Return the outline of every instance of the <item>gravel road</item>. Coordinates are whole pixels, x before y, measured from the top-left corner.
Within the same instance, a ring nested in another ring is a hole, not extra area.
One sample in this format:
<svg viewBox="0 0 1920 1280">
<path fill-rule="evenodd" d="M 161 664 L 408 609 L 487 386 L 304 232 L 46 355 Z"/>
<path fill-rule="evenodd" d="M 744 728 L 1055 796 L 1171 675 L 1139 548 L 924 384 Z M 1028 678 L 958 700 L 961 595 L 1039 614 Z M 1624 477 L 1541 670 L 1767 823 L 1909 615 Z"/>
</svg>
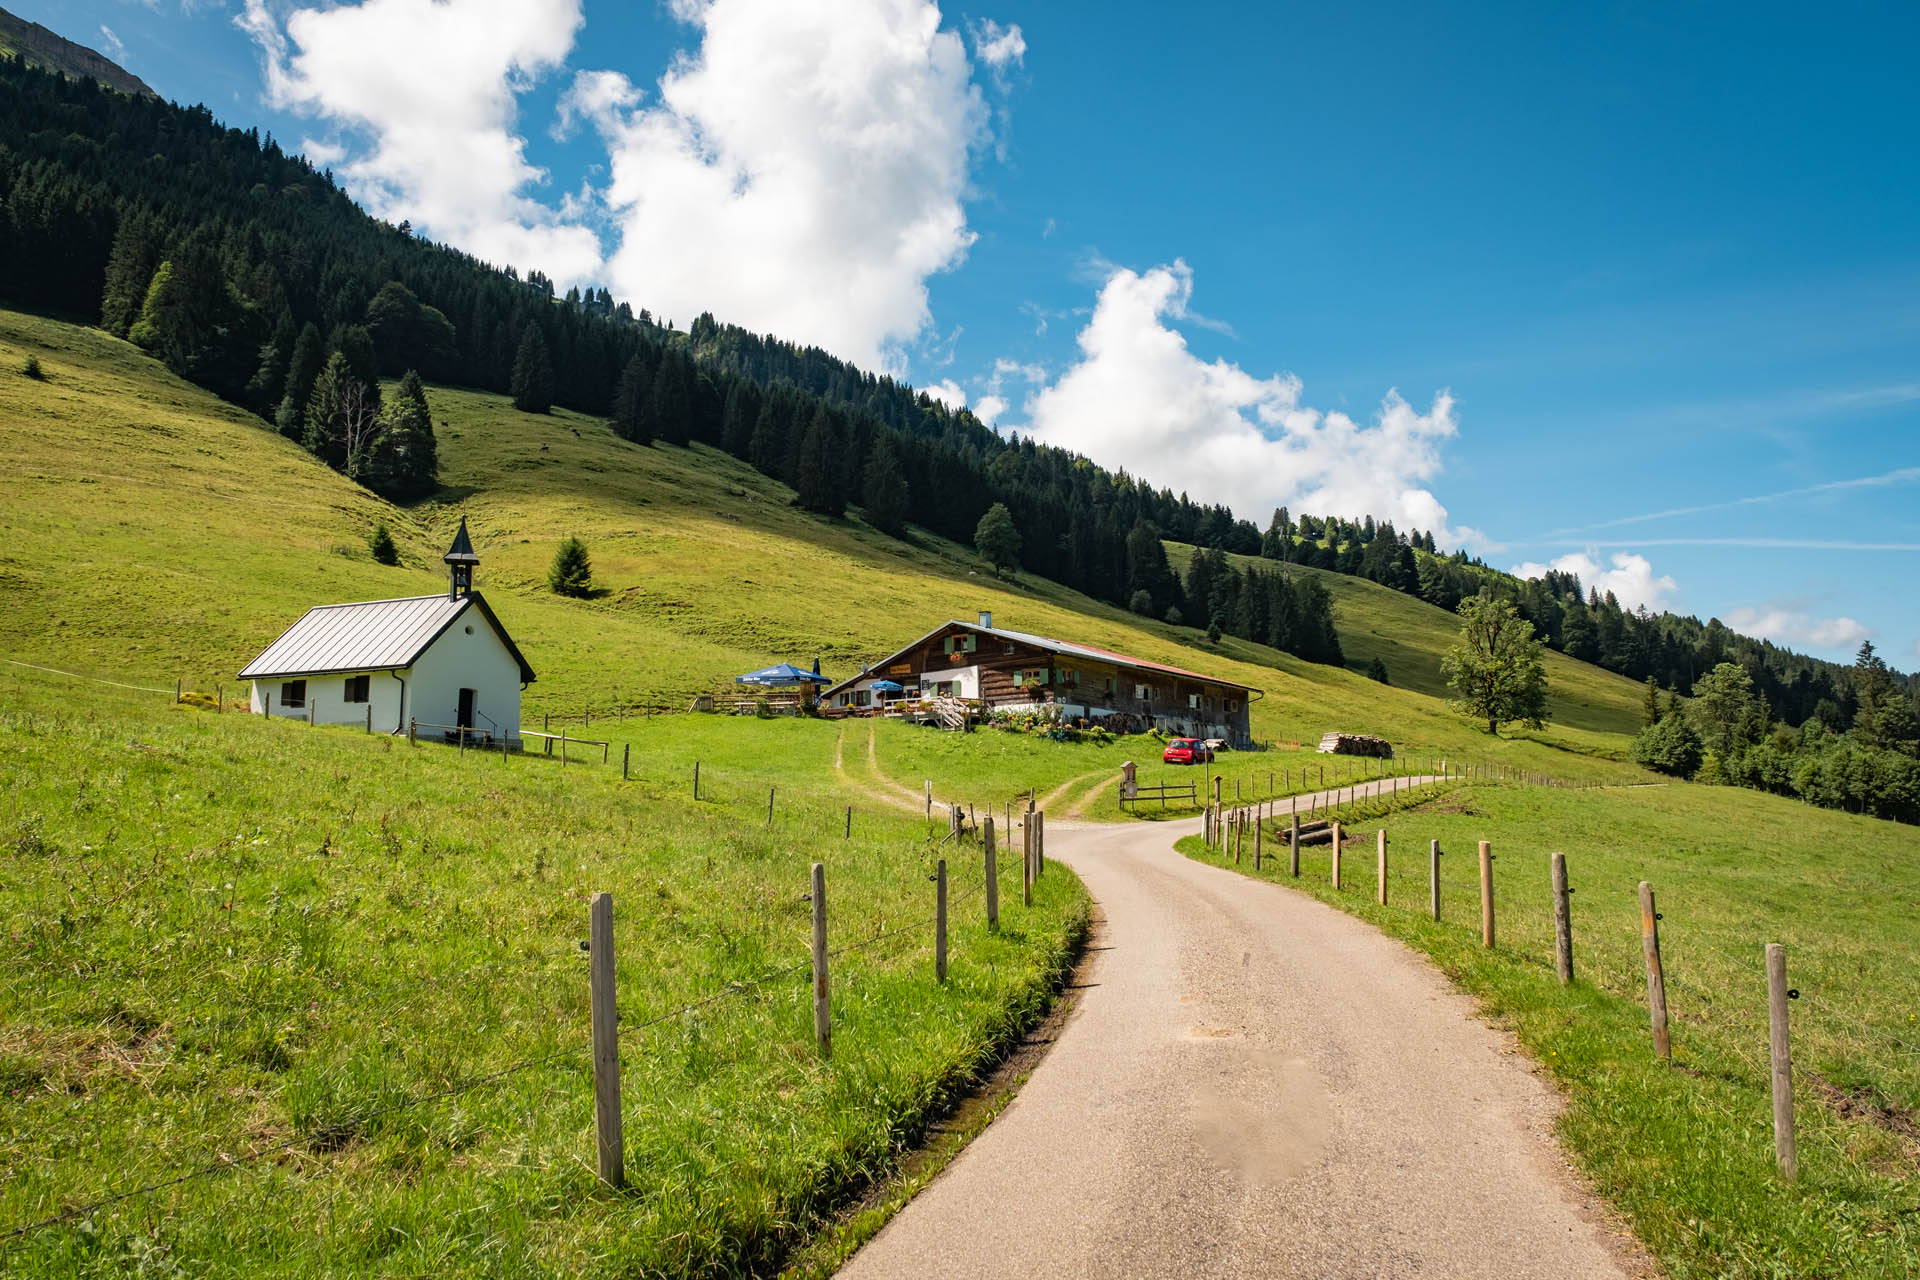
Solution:
<svg viewBox="0 0 1920 1280">
<path fill-rule="evenodd" d="M 1010 1107 L 840 1272 L 851 1280 L 1102 1276 L 1495 1277 L 1628 1277 L 1650 1273 L 1644 1258 L 1572 1177 L 1550 1134 L 1556 1099 L 1502 1034 L 1490 1028 L 1425 960 L 1360 921 L 1289 890 L 1195 863 L 1171 851 L 1173 839 L 1198 830 L 1191 822 L 1049 826 L 1048 853 L 1083 877 L 1103 918 L 1076 1012 Z M 1370 855 L 1353 878 L 1371 885 Z"/>
</svg>

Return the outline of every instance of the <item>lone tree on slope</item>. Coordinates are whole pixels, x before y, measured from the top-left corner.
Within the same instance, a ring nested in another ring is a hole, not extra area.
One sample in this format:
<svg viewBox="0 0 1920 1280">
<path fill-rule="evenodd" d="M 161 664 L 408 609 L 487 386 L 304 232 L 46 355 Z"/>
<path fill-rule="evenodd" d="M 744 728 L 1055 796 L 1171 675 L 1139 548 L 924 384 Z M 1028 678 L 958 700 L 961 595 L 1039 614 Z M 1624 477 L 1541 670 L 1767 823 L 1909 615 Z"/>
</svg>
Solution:
<svg viewBox="0 0 1920 1280">
<path fill-rule="evenodd" d="M 975 548 L 1002 572 L 1018 569 L 1021 536 L 1005 503 L 995 502 L 981 518 L 976 527 L 974 539 Z"/>
<path fill-rule="evenodd" d="M 1463 622 L 1459 640 L 1442 659 L 1442 672 L 1457 695 L 1452 704 L 1464 714 L 1487 723 L 1489 734 L 1497 734 L 1501 724 L 1515 722 L 1530 728 L 1543 728 L 1548 718 L 1547 686 L 1542 643 L 1535 637 L 1533 626 L 1506 601 L 1478 595 L 1462 601 L 1458 610 Z"/>
<path fill-rule="evenodd" d="M 585 544 L 579 538 L 570 536 L 562 542 L 557 550 L 548 575 L 548 583 L 551 590 L 560 595 L 584 598 L 589 595 L 592 589 L 590 562 Z"/>
</svg>

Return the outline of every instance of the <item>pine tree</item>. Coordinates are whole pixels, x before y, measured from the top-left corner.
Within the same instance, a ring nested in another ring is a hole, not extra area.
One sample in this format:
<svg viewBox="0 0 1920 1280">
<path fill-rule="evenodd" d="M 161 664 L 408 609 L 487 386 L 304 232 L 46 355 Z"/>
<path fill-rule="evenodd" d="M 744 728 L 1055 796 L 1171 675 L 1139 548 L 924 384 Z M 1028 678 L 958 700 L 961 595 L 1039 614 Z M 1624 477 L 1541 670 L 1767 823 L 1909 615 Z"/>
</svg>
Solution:
<svg viewBox="0 0 1920 1280">
<path fill-rule="evenodd" d="M 621 438 L 643 445 L 652 444 L 651 421 L 647 411 L 646 401 L 650 389 L 646 361 L 637 351 L 625 365 L 615 394 L 610 426 Z"/>
<path fill-rule="evenodd" d="M 1662 716 L 1659 696 L 1660 692 L 1658 681 L 1652 675 L 1646 678 L 1641 714 L 1643 729 L 1659 723 Z"/>
<path fill-rule="evenodd" d="M 376 524 L 369 537 L 368 542 L 369 553 L 375 562 L 385 565 L 397 565 L 399 561 L 399 553 L 386 524 L 382 521 Z"/>
<path fill-rule="evenodd" d="M 661 361 L 653 376 L 647 404 L 647 413 L 653 435 L 665 443 L 686 446 L 691 439 L 692 407 L 688 384 L 689 370 L 683 359 L 670 355 Z"/>
<path fill-rule="evenodd" d="M 1365 673 L 1368 678 L 1385 685 L 1390 683 L 1388 670 L 1383 660 L 1376 656 L 1369 663 Z"/>
<path fill-rule="evenodd" d="M 803 509 L 834 517 L 844 514 L 844 502 L 840 495 L 834 466 L 837 442 L 832 422 L 824 405 L 816 410 L 804 436 L 797 469 L 795 503 Z"/>
<path fill-rule="evenodd" d="M 545 337 L 537 324 L 528 323 L 513 365 L 510 386 L 510 395 L 515 408 L 529 413 L 549 413 L 553 404 L 554 372 Z"/>
<path fill-rule="evenodd" d="M 304 436 L 306 411 L 316 381 L 326 361 L 327 353 L 318 327 L 310 321 L 300 332 L 288 364 L 284 394 L 276 415 L 276 425 L 281 434 L 293 440 Z"/>
<path fill-rule="evenodd" d="M 126 337 L 131 326 L 139 316 L 153 276 L 164 254 L 164 240 L 159 223 L 144 210 L 122 217 L 106 264 L 105 285 L 101 303 L 101 328 L 119 337 Z"/>
<path fill-rule="evenodd" d="M 910 496 L 907 484 L 901 473 L 891 431 L 876 432 L 873 449 L 863 477 L 862 502 L 867 521 L 882 532 L 897 536 L 904 532 L 909 508 Z"/>
<path fill-rule="evenodd" d="M 426 497 L 437 488 L 437 443 L 423 385 L 417 371 L 407 370 L 396 395 L 384 411 L 374 460 L 361 479 L 372 489 L 393 501 L 404 502 Z"/>
<path fill-rule="evenodd" d="M 549 570 L 548 585 L 554 593 L 572 597 L 583 598 L 591 594 L 592 587 L 590 562 L 585 544 L 576 537 L 569 536 L 558 547 Z"/>
</svg>

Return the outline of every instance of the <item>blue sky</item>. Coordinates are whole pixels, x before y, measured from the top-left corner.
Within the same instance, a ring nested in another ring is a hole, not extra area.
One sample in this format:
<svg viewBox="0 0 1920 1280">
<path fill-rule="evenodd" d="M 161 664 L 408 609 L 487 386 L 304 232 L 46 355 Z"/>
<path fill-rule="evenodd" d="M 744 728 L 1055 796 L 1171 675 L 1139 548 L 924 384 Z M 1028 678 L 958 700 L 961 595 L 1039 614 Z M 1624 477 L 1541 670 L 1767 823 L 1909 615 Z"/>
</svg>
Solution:
<svg viewBox="0 0 1920 1280">
<path fill-rule="evenodd" d="M 1348 3 L 1312 7 L 993 4 L 940 10 L 926 0 L 687 0 L 647 6 L 576 0 L 382 0 L 309 12 L 280 0 L 9 0 L 14 10 L 120 59 L 162 93 L 323 154 L 363 204 L 496 260 L 594 282 L 683 323 L 700 309 L 887 367 L 989 417 L 1264 521 L 1272 507 L 1375 514 L 1431 528 L 1505 569 L 1563 563 L 1635 600 L 1711 617 L 1827 657 L 1846 658 L 1867 635 L 1903 670 L 1920 659 L 1920 168 L 1919 12 L 1912 5 L 1474 6 Z"/>
</svg>

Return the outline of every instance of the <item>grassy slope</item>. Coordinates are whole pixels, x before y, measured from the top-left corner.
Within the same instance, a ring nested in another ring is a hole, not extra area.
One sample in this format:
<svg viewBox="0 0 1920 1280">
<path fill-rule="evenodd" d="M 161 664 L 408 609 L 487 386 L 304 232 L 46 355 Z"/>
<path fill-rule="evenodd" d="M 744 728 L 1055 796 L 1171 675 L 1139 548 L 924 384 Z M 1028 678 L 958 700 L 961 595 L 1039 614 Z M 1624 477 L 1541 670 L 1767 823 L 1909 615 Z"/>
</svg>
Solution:
<svg viewBox="0 0 1920 1280">
<path fill-rule="evenodd" d="M 931 846 L 924 824 L 817 777 L 803 792 L 787 784 L 830 753 L 835 725 L 697 718 L 628 722 L 635 772 L 469 753 L 170 705 L 170 699 L 0 666 L 0 1165 L 0 1231 L 106 1194 L 236 1158 L 243 1166 L 131 1199 L 0 1247 L 0 1275 L 111 1275 L 178 1265 L 195 1275 L 426 1274 L 575 1275 L 617 1262 L 639 1274 L 762 1273 L 846 1192 L 889 1161 L 1012 1025 L 1041 1004 L 1086 910 L 1077 881 L 1049 876 L 1028 912 L 1011 859 L 1001 862 L 1002 931 L 985 930 L 978 862 Z M 616 892 L 629 1194 L 613 1197 L 594 1185 L 585 970 L 586 897 L 599 888 Z M 826 1064 L 812 1050 L 805 891 L 810 860 L 828 865 L 834 964 L 835 1053 Z M 937 851 L 954 859 L 950 982 L 932 980 L 929 871 Z M 704 759 L 702 801 L 691 802 L 683 769 L 690 754 Z M 426 1106 L 415 1101 L 508 1070 L 503 1079 Z M 853 839 L 843 839 L 843 802 L 857 805 Z"/>
<path fill-rule="evenodd" d="M 1571 1148 L 1677 1277 L 1912 1276 L 1920 1273 L 1920 1225 L 1911 1208 L 1920 1185 L 1920 1033 L 1914 1021 L 1920 1000 L 1920 876 L 1911 828 L 1820 810 L 1759 793 L 1678 784 L 1653 788 L 1551 791 L 1503 785 L 1462 787 L 1417 809 L 1365 821 L 1346 855 L 1344 892 L 1330 889 L 1327 849 L 1308 847 L 1297 887 L 1372 921 L 1426 952 L 1516 1031 L 1525 1047 L 1565 1086 L 1571 1103 L 1560 1127 Z M 1804 996 L 1792 1007 L 1801 1182 L 1789 1187 L 1773 1176 L 1763 943 L 1787 944 L 1790 980 Z M 1643 878 L 1658 891 L 1677 1071 L 1657 1065 L 1648 1042 L 1635 885 Z M 1569 856 L 1578 984 L 1565 990 L 1553 980 L 1549 851 Z M 1480 948 L 1476 840 L 1494 842 L 1499 948 Z M 1427 919 L 1427 842 L 1438 838 L 1444 851 L 1442 923 Z M 1389 906 L 1375 905 L 1374 829 L 1386 829 L 1392 855 Z M 1195 840 L 1182 842 L 1189 855 L 1219 862 Z M 1265 878 L 1286 879 L 1285 862 L 1275 861 Z"/>
<path fill-rule="evenodd" d="M 1362 671 L 1377 657 L 1387 666 L 1391 684 L 1439 698 L 1450 696 L 1440 669 L 1441 657 L 1458 638 L 1458 618 L 1432 605 L 1367 580 L 1318 569 L 1293 566 L 1289 573 L 1318 579 L 1330 594 L 1344 657 L 1351 670 Z M 1642 687 L 1605 669 L 1550 651 L 1546 655 L 1552 719 L 1556 725 L 1605 733 L 1632 734 L 1639 730 Z M 1184 574 L 1194 548 L 1170 542 L 1169 559 Z M 1251 564 L 1264 571 L 1275 571 L 1275 562 L 1232 554 L 1228 558 L 1237 570 Z"/>
<path fill-rule="evenodd" d="M 1611 733 L 1632 706 L 1632 687 L 1598 672 L 1568 681 L 1567 721 L 1539 734 L 1491 743 L 1431 698 L 1230 639 L 1210 647 L 1198 633 L 1148 622 L 1036 579 L 1009 586 L 979 574 L 970 552 L 921 533 L 910 546 L 850 520 L 826 523 L 792 510 L 786 489 L 711 449 L 635 448 L 585 417 L 519 415 L 500 397 L 435 388 L 447 488 L 438 501 L 399 512 L 340 479 L 245 415 L 181 383 L 129 345 L 57 323 L 0 312 L 0 412 L 18 427 L 0 474 L 14 503 L 0 521 L 0 640 L 21 657 L 164 684 L 179 676 L 210 690 L 311 603 L 435 591 L 443 580 L 438 558 L 460 513 L 470 517 L 483 558 L 480 581 L 541 674 L 526 699 L 529 715 L 631 706 L 684 707 L 693 694 L 770 660 L 823 658 L 828 671 L 846 672 L 946 619 L 990 608 L 1002 624 L 1084 640 L 1234 678 L 1267 690 L 1253 708 L 1256 736 L 1313 743 L 1326 729 L 1388 727 L 1406 752 L 1500 759 L 1536 771 L 1620 776 L 1621 741 Z M 560 600 L 541 589 L 552 548 L 569 533 L 588 540 L 603 596 L 589 602 Z M 403 567 L 384 568 L 367 559 L 363 538 L 376 519 L 387 519 L 403 548 Z M 1445 615 L 1385 592 L 1412 609 L 1425 646 L 1442 642 Z M 14 372 L 28 352 L 40 354 L 50 381 L 36 384 Z"/>
</svg>

